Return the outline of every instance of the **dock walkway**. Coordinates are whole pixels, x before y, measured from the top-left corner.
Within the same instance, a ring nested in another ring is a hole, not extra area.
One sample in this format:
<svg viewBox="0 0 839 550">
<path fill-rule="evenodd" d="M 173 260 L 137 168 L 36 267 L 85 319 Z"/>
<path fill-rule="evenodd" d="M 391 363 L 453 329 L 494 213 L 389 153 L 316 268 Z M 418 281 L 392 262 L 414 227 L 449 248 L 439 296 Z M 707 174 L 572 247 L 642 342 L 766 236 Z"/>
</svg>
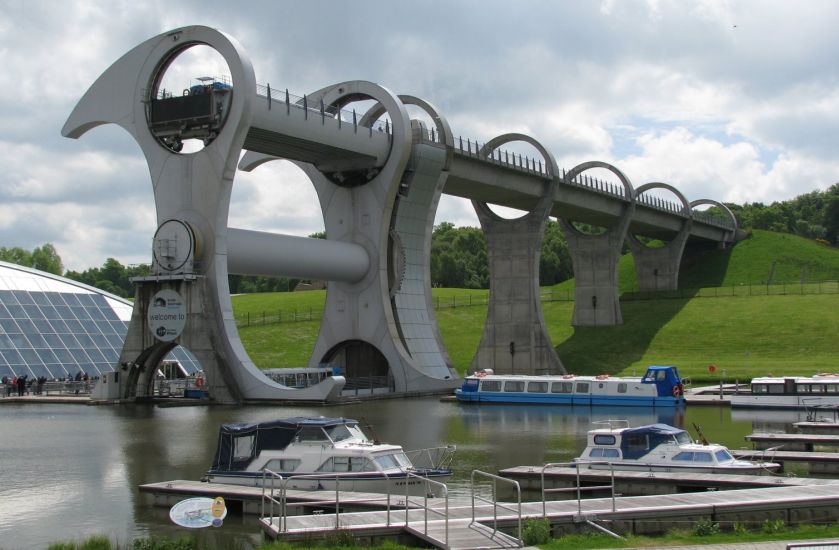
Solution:
<svg viewBox="0 0 839 550">
<path fill-rule="evenodd" d="M 550 520 L 555 533 L 575 531 L 580 526 L 605 524 L 610 530 L 640 534 L 662 533 L 678 525 L 692 525 L 702 519 L 721 523 L 744 522 L 759 523 L 768 518 L 782 520 L 788 523 L 834 521 L 839 518 L 839 484 L 816 485 L 648 496 L 605 498 L 565 501 L 552 501 L 544 503 L 545 516 Z M 475 525 L 472 520 L 473 508 L 468 498 L 449 499 L 447 522 L 440 498 L 428 506 L 431 510 L 415 509 L 388 514 L 378 511 L 286 517 L 285 530 L 280 531 L 278 518 L 261 518 L 261 524 L 268 537 L 286 540 L 305 540 L 339 528 L 350 532 L 357 537 L 382 535 L 407 531 L 440 548 L 513 548 L 519 545 L 516 539 L 500 532 L 517 534 L 519 522 L 543 518 L 543 502 L 521 503 L 521 516 L 516 512 L 517 504 L 507 502 L 495 509 L 489 504 L 474 507 Z"/>
<path fill-rule="evenodd" d="M 839 445 L 839 435 L 817 434 L 809 434 L 797 433 L 793 434 L 785 433 L 754 433 L 744 436 L 746 440 L 752 442 L 756 449 L 765 449 L 782 446 L 786 449 L 792 451 L 813 451 L 816 446 L 835 446 Z"/>
</svg>

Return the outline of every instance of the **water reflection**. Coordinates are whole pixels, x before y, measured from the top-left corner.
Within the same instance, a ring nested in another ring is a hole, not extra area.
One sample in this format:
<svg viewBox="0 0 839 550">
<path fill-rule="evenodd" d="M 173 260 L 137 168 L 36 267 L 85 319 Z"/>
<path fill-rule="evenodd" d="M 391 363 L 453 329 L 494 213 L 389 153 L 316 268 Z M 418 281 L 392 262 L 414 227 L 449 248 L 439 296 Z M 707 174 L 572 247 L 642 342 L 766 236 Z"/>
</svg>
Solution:
<svg viewBox="0 0 839 550">
<path fill-rule="evenodd" d="M 632 426 L 660 422 L 691 429 L 693 422 L 701 425 L 708 438 L 735 448 L 744 447 L 744 437 L 760 419 L 733 420 L 728 409 L 703 406 L 686 410 L 617 407 L 604 408 L 503 405 L 467 405 L 440 402 L 435 398 L 378 401 L 327 407 L 183 407 L 165 408 L 150 406 L 89 407 L 66 405 L 6 405 L 2 408 L 8 429 L 0 453 L 0 530 L 4 549 L 42 547 L 55 540 L 103 533 L 121 542 L 145 534 L 176 535 L 184 531 L 170 523 L 166 509 L 150 507 L 148 497 L 139 493 L 138 485 L 157 481 L 200 478 L 209 466 L 215 449 L 219 424 L 227 422 L 255 422 L 300 415 L 342 416 L 359 419 L 368 435 L 412 449 L 457 444 L 452 492 L 466 494 L 472 469 L 494 472 L 505 467 L 567 461 L 579 455 L 585 445 L 585 436 L 595 420 L 627 419 Z M 230 516 L 221 529 L 201 531 L 202 547 L 249 547 L 261 539 L 254 518 Z"/>
</svg>

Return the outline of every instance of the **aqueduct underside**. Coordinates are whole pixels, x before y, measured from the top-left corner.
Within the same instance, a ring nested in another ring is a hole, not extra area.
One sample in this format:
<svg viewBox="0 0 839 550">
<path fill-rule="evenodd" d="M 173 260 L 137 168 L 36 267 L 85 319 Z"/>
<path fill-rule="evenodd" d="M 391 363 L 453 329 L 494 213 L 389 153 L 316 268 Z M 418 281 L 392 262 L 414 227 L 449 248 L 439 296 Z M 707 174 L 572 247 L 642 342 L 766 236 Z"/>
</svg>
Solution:
<svg viewBox="0 0 839 550">
<path fill-rule="evenodd" d="M 443 344 L 432 307 L 429 261 L 431 237 L 437 204 L 443 192 L 472 200 L 487 239 L 491 283 L 488 316 L 472 366 L 522 374 L 565 372 L 548 335 L 539 298 L 539 249 L 548 216 L 559 218 L 571 250 L 576 281 L 575 326 L 611 325 L 621 322 L 616 266 L 624 243 L 629 241 L 643 289 L 675 289 L 681 259 L 688 241 L 724 245 L 738 239 L 736 221 L 723 205 L 705 198 L 690 202 L 670 184 L 652 183 L 636 188 L 618 168 L 603 162 L 585 162 L 567 171 L 560 169 L 551 153 L 531 136 L 502 134 L 482 144 L 454 137 L 445 116 L 429 102 L 364 81 L 339 82 L 298 99 L 257 83 L 249 57 L 234 38 L 209 27 L 191 26 L 161 34 L 133 48 L 101 75 L 79 102 L 63 128 L 63 136 L 77 138 L 100 123 L 120 124 L 137 140 L 150 168 L 158 225 L 153 242 L 152 276 L 138 281 L 134 310 L 121 358 L 120 398 L 128 399 L 146 396 L 158 362 L 175 343 L 188 347 L 202 363 L 210 396 L 218 403 L 269 400 L 327 401 L 339 398 L 348 379 L 382 379 L 381 392 L 396 395 L 447 391 L 458 384 L 458 375 Z M 249 358 L 238 338 L 227 281 L 229 273 L 296 277 L 328 281 L 324 316 L 308 367 L 330 364 L 342 370 L 308 387 L 291 388 L 266 377 Z M 312 239 L 227 227 L 232 185 L 237 169 L 252 170 L 275 158 L 297 163 L 311 179 L 322 209 L 328 239 Z M 176 57 L 194 45 L 210 45 L 226 60 L 232 83 L 218 81 L 175 98 L 161 93 L 161 76 Z M 524 142 L 539 152 L 528 159 L 501 149 L 510 142 Z M 527 211 L 518 219 L 504 219 L 492 212 L 488 203 Z M 644 194 L 661 187 L 676 195 L 681 205 Z M 361 100 L 373 100 L 374 106 L 361 115 L 343 108 Z M 184 139 L 203 139 L 202 150 L 186 154 L 181 148 Z M 728 216 L 720 218 L 694 209 L 703 203 L 716 205 Z M 618 183 L 613 184 L 585 175 L 590 169 L 610 172 Z M 635 235 L 665 240 L 667 247 L 647 249 Z M 423 112 L 430 125 L 408 116 L 408 105 Z M 604 228 L 600 234 L 580 232 L 580 223 Z"/>
</svg>

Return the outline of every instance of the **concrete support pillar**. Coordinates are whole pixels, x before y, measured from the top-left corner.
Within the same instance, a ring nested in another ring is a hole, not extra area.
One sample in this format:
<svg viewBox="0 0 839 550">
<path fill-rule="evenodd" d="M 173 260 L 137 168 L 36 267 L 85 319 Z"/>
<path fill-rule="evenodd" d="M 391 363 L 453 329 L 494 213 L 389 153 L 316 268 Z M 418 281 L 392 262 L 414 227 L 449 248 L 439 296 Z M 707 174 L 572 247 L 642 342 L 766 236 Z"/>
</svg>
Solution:
<svg viewBox="0 0 839 550">
<path fill-rule="evenodd" d="M 508 134 L 494 139 L 485 146 L 482 154 L 486 155 L 499 146 L 510 141 L 525 141 L 534 145 L 544 156 L 548 170 L 544 195 L 533 211 L 517 219 L 504 219 L 494 214 L 484 202 L 472 201 L 487 240 L 490 281 L 489 305 L 482 338 L 471 365 L 472 370 L 489 368 L 500 374 L 553 374 L 566 372 L 548 335 L 541 306 L 539 279 L 539 266 L 541 246 L 545 226 L 553 200 L 557 170 L 552 156 L 532 138 L 518 134 Z"/>
<path fill-rule="evenodd" d="M 636 198 L 644 192 L 653 188 L 661 188 L 669 190 L 681 200 L 683 206 L 681 214 L 685 217 L 682 228 L 673 239 L 664 246 L 659 248 L 651 248 L 642 243 L 633 234 L 628 234 L 626 241 L 629 246 L 634 258 L 640 291 L 674 290 L 678 289 L 678 282 L 679 270 L 683 253 L 692 225 L 692 211 L 689 203 L 682 193 L 670 185 L 658 182 L 652 182 L 644 185 L 636 189 Z"/>
<path fill-rule="evenodd" d="M 212 330 L 206 330 L 206 318 L 215 318 L 218 314 L 210 297 L 206 277 L 185 276 L 163 280 L 152 277 L 135 282 L 136 288 L 133 312 L 119 362 L 126 375 L 120 378 L 120 397 L 124 399 L 151 397 L 152 387 L 158 366 L 164 357 L 177 345 L 184 346 L 193 353 L 201 365 L 207 384 L 204 388 L 216 403 L 238 403 L 244 398 L 238 390 L 238 385 L 213 344 L 217 337 Z M 184 330 L 177 338 L 167 342 L 157 339 L 150 328 L 147 313 L 155 295 L 164 290 L 172 291 L 182 298 L 185 315 Z"/>
<path fill-rule="evenodd" d="M 612 165 L 597 161 L 580 164 L 565 175 L 565 180 L 571 181 L 586 170 L 594 168 L 603 168 L 611 171 L 619 178 L 624 187 L 624 196 L 627 202 L 623 212 L 615 225 L 599 235 L 584 234 L 577 230 L 570 221 L 561 219 L 560 223 L 566 238 L 572 259 L 575 279 L 575 303 L 572 324 L 576 326 L 608 326 L 622 324 L 622 317 L 620 308 L 617 265 L 619 260 L 629 224 L 635 207 L 635 193 L 630 181 L 622 172 Z"/>
</svg>

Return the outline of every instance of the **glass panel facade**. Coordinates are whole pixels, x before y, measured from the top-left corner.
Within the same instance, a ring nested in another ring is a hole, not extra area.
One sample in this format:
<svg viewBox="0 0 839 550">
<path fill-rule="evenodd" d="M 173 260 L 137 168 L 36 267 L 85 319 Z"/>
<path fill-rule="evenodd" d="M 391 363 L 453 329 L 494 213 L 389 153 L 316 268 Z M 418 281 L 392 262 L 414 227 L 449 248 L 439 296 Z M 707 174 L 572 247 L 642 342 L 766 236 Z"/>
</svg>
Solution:
<svg viewBox="0 0 839 550">
<path fill-rule="evenodd" d="M 92 377 L 99 376 L 115 368 L 127 330 L 127 321 L 123 321 L 105 297 L 99 294 L 5 289 L 0 291 L 0 376 L 14 376 L 45 377 L 49 379 L 72 377 L 81 372 Z M 179 347 L 165 357 L 167 361 L 178 361 L 190 375 L 201 368 L 193 354 Z"/>
</svg>

